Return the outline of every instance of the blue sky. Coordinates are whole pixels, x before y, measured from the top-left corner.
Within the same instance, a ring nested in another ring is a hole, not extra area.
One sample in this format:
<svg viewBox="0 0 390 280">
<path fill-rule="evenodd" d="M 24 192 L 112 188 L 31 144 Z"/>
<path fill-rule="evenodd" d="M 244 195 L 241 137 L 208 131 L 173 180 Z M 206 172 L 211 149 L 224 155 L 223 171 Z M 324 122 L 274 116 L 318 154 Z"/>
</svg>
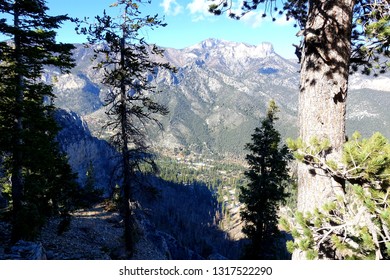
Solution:
<svg viewBox="0 0 390 280">
<path fill-rule="evenodd" d="M 294 21 L 287 22 L 283 17 L 278 18 L 275 23 L 269 18 L 261 18 L 262 12 L 261 8 L 255 12 L 249 13 L 239 21 L 228 18 L 227 15 L 215 16 L 209 13 L 207 10 L 210 3 L 208 0 L 152 0 L 151 4 L 142 5 L 141 9 L 145 14 L 158 14 L 165 17 L 166 27 L 147 31 L 143 34 L 148 42 L 157 44 L 162 47 L 184 48 L 195 44 L 208 38 L 214 38 L 246 43 L 256 45 L 262 42 L 269 42 L 273 44 L 275 51 L 284 57 L 289 58 L 295 58 L 293 43 L 298 43 L 300 39 L 295 36 L 299 29 L 293 27 Z M 50 14 L 56 15 L 61 14 L 68 14 L 69 16 L 82 18 L 86 16 L 92 18 L 96 15 L 101 14 L 104 9 L 114 14 L 118 11 L 113 8 L 108 7 L 116 0 L 48 0 L 47 4 L 50 9 Z M 85 41 L 85 38 L 75 34 L 73 25 L 65 24 L 58 32 L 60 41 L 76 43 Z M 242 0 L 232 1 L 236 3 L 233 8 L 238 9 Z"/>
</svg>

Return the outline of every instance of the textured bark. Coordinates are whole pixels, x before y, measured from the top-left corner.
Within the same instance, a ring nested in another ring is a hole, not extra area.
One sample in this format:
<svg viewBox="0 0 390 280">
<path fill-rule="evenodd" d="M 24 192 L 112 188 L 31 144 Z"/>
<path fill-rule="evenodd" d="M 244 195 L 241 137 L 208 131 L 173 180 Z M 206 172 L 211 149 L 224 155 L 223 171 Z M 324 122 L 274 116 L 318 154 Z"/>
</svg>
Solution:
<svg viewBox="0 0 390 280">
<path fill-rule="evenodd" d="M 123 203 L 124 225 L 125 245 L 130 257 L 134 254 L 134 240 L 135 222 L 133 214 L 132 203 L 133 199 L 131 181 L 134 176 L 133 166 L 130 164 L 129 141 L 129 137 L 128 124 L 130 120 L 128 118 L 127 93 L 125 71 L 125 52 L 127 33 L 126 21 L 128 6 L 126 6 L 123 17 L 124 21 L 122 29 L 123 34 L 121 39 L 120 60 L 120 67 L 123 71 L 120 83 L 120 117 L 122 148 L 123 172 Z"/>
<path fill-rule="evenodd" d="M 24 97 L 23 88 L 24 87 L 23 82 L 24 78 L 21 72 L 22 59 L 21 58 L 21 46 L 20 37 L 17 33 L 14 37 L 15 51 L 14 49 L 16 66 L 15 85 L 15 99 L 14 126 L 14 130 L 12 142 L 13 151 L 12 160 L 12 175 L 11 179 L 12 187 L 13 215 L 14 221 L 12 231 L 12 242 L 16 242 L 21 238 L 22 234 L 18 220 L 22 208 L 24 188 L 22 172 L 22 158 L 23 160 L 22 150 L 23 138 L 22 140 L 23 124 L 22 120 L 23 112 L 23 101 Z M 20 19 L 19 8 L 15 4 L 14 15 L 14 26 L 17 31 L 19 29 Z"/>
<path fill-rule="evenodd" d="M 320 139 L 329 139 L 332 149 L 326 158 L 340 159 L 342 146 L 345 140 L 345 124 L 346 104 L 351 46 L 350 42 L 351 36 L 353 8 L 355 4 L 355 0 L 322 0 L 320 1 L 310 1 L 309 13 L 304 35 L 304 42 L 303 57 L 301 67 L 301 74 L 299 104 L 299 120 L 300 136 L 305 143 L 309 143 L 314 136 Z M 298 167 L 298 210 L 303 212 L 310 211 L 333 199 L 336 192 L 342 192 L 344 182 L 336 181 L 325 174 L 323 170 L 313 168 L 302 163 Z M 294 258 L 301 258 L 302 254 L 295 253 Z"/>
</svg>

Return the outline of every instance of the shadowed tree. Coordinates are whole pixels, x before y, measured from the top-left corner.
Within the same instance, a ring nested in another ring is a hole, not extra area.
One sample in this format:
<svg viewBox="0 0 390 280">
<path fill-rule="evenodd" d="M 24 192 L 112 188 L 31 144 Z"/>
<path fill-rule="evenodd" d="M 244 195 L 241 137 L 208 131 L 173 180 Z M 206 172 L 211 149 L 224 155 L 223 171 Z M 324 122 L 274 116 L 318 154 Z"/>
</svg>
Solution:
<svg viewBox="0 0 390 280">
<path fill-rule="evenodd" d="M 287 184 L 289 183 L 288 162 L 292 159 L 291 155 L 285 145 L 281 146 L 281 141 L 279 132 L 274 128 L 274 123 L 277 119 L 276 114 L 278 109 L 274 101 L 271 100 L 266 116 L 262 121 L 260 127 L 256 128 L 254 134 L 252 134 L 252 142 L 246 145 L 246 149 L 251 152 L 245 157 L 250 168 L 244 173 L 249 182 L 240 188 L 241 192 L 239 199 L 244 206 L 241 216 L 245 223 L 243 231 L 250 239 L 251 243 L 246 249 L 244 258 L 253 259 L 272 259 L 277 258 L 277 253 L 275 243 L 276 238 L 279 232 L 278 227 L 278 208 L 287 196 L 286 191 Z"/>
<path fill-rule="evenodd" d="M 30 222 L 34 219 L 41 219 L 46 209 L 51 198 L 52 190 L 55 184 L 55 175 L 51 176 L 45 172 L 61 170 L 51 165 L 60 160 L 66 166 L 66 161 L 61 155 L 56 146 L 55 138 L 58 128 L 53 118 L 54 107 L 52 103 L 54 97 L 51 86 L 44 83 L 41 78 L 45 66 L 53 66 L 65 70 L 73 67 L 71 52 L 73 45 L 55 42 L 56 30 L 62 23 L 71 19 L 67 15 L 51 16 L 47 14 L 48 8 L 43 0 L 6 0 L 0 2 L 0 12 L 5 15 L 0 21 L 0 31 L 8 40 L 0 43 L 0 149 L 6 159 L 4 164 L 11 179 L 13 218 L 13 225 L 12 240 L 16 241 L 21 238 L 27 238 L 32 235 L 23 230 L 25 221 Z M 38 223 L 33 223 L 32 228 L 36 227 Z"/>
<path fill-rule="evenodd" d="M 372 71 L 383 72 L 390 66 L 387 60 L 389 56 L 389 1 L 341 0 L 326 0 L 314 1 L 292 0 L 287 1 L 265 0 L 243 1 L 242 13 L 238 14 L 231 13 L 232 0 L 220 0 L 210 6 L 210 11 L 218 15 L 224 12 L 229 12 L 231 17 L 239 19 L 247 13 L 254 11 L 260 7 L 264 7 L 264 17 L 270 16 L 274 19 L 277 14 L 286 14 L 287 18 L 294 18 L 302 30 L 297 34 L 303 37 L 301 51 L 300 91 L 299 96 L 299 120 L 300 138 L 307 144 L 314 138 L 330 140 L 330 147 L 323 156 L 340 163 L 342 147 L 345 140 L 345 121 L 348 80 L 351 69 L 357 70 L 360 65 L 365 73 Z M 307 165 L 303 162 L 298 164 L 298 209 L 303 212 L 311 211 L 327 202 L 335 199 L 336 194 L 344 194 L 345 181 L 325 173 L 323 169 Z M 297 251 L 293 258 L 305 258 Z"/>
<path fill-rule="evenodd" d="M 122 199 L 122 210 L 124 217 L 126 247 L 129 253 L 133 253 L 134 237 L 136 232 L 133 211 L 135 203 L 133 196 L 136 174 L 141 162 L 148 162 L 153 164 L 146 141 L 146 126 L 151 123 L 161 126 L 157 117 L 168 113 L 168 109 L 152 100 L 155 89 L 150 80 L 150 75 L 155 75 L 159 68 L 170 68 L 169 64 L 157 62 L 158 57 L 163 56 L 163 51 L 154 45 L 148 45 L 141 35 L 141 31 L 147 28 L 154 28 L 166 26 L 157 16 L 141 15 L 140 6 L 150 1 L 129 1 L 121 0 L 110 6 L 120 8 L 123 13 L 116 18 L 110 16 L 104 11 L 103 15 L 95 18 L 96 22 L 86 27 L 81 27 L 80 32 L 89 36 L 89 43 L 94 47 L 95 55 L 94 59 L 98 62 L 96 68 L 103 71 L 102 83 L 109 88 L 106 98 L 106 113 L 110 120 L 105 128 L 113 130 L 111 141 L 121 153 L 121 177 L 123 181 L 121 189 Z"/>
</svg>

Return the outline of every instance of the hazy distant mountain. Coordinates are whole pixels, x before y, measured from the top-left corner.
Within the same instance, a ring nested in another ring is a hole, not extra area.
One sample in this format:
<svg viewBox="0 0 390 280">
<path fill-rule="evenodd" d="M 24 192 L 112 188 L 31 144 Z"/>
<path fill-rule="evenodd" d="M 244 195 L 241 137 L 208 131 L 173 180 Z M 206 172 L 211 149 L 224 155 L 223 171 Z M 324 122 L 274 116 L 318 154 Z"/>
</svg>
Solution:
<svg viewBox="0 0 390 280">
<path fill-rule="evenodd" d="M 225 155 L 230 154 L 242 155 L 244 144 L 250 140 L 250 136 L 264 114 L 269 100 L 274 99 L 280 108 L 278 125 L 284 137 L 297 135 L 296 121 L 297 117 L 299 74 L 299 64 L 283 58 L 276 53 L 271 44 L 265 43 L 255 46 L 232 42 L 210 39 L 193 46 L 181 50 L 168 48 L 165 52 L 165 59 L 178 69 L 176 74 L 163 69 L 150 78 L 162 93 L 155 97 L 170 108 L 170 114 L 161 120 L 165 128 L 163 133 L 150 130 L 151 137 L 155 146 L 169 149 L 180 148 L 188 148 L 197 152 Z M 61 75 L 47 70 L 46 79 L 55 81 L 55 89 L 57 96 L 57 105 L 82 115 L 95 135 L 103 137 L 109 133 L 100 129 L 105 117 L 103 105 L 105 90 L 99 84 L 100 73 L 94 69 L 90 59 L 92 51 L 78 44 L 75 54 L 77 66 L 71 74 Z M 348 105 L 348 131 L 360 130 L 364 135 L 369 135 L 374 131 L 380 131 L 389 137 L 390 133 L 387 128 L 390 118 L 388 107 L 390 91 L 390 79 L 388 75 L 376 79 L 358 74 L 352 77 Z"/>
</svg>

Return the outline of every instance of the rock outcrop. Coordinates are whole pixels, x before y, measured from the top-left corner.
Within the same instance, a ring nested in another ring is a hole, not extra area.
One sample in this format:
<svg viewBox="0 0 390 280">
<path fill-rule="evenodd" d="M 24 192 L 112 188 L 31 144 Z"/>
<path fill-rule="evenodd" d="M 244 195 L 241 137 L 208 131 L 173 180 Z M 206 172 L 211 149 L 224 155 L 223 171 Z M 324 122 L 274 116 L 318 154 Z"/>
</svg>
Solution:
<svg viewBox="0 0 390 280">
<path fill-rule="evenodd" d="M 69 160 L 68 160 L 74 172 L 78 174 L 79 182 L 82 187 L 86 179 L 86 174 L 91 165 L 92 165 L 94 172 L 94 179 L 96 184 L 96 188 L 103 190 L 106 196 L 110 194 L 113 190 L 117 181 L 115 177 L 115 172 L 118 165 L 118 154 L 114 148 L 107 142 L 92 136 L 86 123 L 79 115 L 71 111 L 59 109 L 56 113 L 56 120 L 62 129 L 58 134 L 57 139 L 60 145 L 60 147 L 68 156 Z"/>
</svg>

